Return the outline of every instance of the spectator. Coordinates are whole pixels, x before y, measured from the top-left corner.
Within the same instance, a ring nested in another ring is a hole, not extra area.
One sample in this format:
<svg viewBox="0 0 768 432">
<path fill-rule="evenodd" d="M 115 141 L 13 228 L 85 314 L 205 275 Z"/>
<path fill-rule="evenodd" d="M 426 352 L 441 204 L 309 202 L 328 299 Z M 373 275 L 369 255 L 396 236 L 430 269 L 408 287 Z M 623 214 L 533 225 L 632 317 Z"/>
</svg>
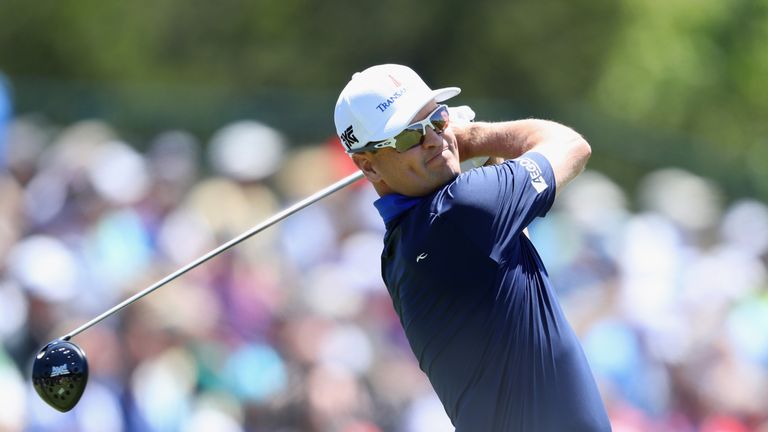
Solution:
<svg viewBox="0 0 768 432">
<path fill-rule="evenodd" d="M 0 73 L 0 169 L 6 165 L 6 152 L 7 130 L 8 123 L 10 122 L 12 115 L 12 110 L 10 90 L 8 83 L 2 73 Z"/>
<path fill-rule="evenodd" d="M 0 386 L 0 430 L 164 431 L 168 430 L 402 432 L 453 430 L 411 355 L 378 273 L 381 225 L 367 210 L 375 195 L 364 185 L 340 191 L 165 287 L 76 338 L 89 357 L 92 378 L 79 405 L 64 415 L 43 404 L 28 384 L 29 365 L 37 349 L 139 289 L 150 284 L 297 199 L 348 173 L 331 146 L 280 150 L 280 171 L 266 166 L 257 179 L 219 165 L 215 175 L 204 176 L 201 146 L 184 130 L 159 134 L 143 155 L 103 121 L 70 124 L 53 136 L 39 122 L 16 118 L 6 148 L 16 156 L 0 174 Z M 530 229 L 562 291 L 563 306 L 581 338 L 617 431 L 768 431 L 768 265 L 768 205 L 750 198 L 728 204 L 712 182 L 678 169 L 650 173 L 638 194 L 626 192 L 601 173 L 587 171 L 567 189 L 549 217 Z M 556 245 L 548 239 L 561 232 L 573 233 Z M 125 190 L 124 178 L 137 180 Z"/>
</svg>

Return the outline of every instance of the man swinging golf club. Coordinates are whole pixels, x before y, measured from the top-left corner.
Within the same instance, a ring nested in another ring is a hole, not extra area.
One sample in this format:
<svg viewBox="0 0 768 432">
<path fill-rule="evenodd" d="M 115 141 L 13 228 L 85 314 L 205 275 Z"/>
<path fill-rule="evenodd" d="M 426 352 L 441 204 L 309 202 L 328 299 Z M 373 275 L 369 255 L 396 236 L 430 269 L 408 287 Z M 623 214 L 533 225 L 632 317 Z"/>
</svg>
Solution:
<svg viewBox="0 0 768 432">
<path fill-rule="evenodd" d="M 381 273 L 412 349 L 458 432 L 523 431 L 527 432 L 606 431 L 612 429 L 585 356 L 558 303 L 542 261 L 523 230 L 536 216 L 544 216 L 553 204 L 557 193 L 583 170 L 591 153 L 590 145 L 575 131 L 555 122 L 531 119 L 494 123 L 454 124 L 443 102 L 461 92 L 456 86 L 432 91 L 412 69 L 390 63 L 371 67 L 354 75 L 342 91 L 335 106 L 335 127 L 345 149 L 381 197 L 374 203 L 386 224 Z M 506 161 L 460 173 L 460 161 L 482 156 L 500 158 Z"/>
</svg>

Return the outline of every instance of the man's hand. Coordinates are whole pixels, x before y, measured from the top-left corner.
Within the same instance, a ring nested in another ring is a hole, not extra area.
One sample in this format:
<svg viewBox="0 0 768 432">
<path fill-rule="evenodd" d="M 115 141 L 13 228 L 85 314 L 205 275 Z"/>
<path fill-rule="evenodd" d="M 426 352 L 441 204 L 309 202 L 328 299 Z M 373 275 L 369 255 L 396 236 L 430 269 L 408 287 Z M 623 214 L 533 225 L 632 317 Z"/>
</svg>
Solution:
<svg viewBox="0 0 768 432">
<path fill-rule="evenodd" d="M 464 105 L 462 106 L 452 107 L 448 107 L 450 121 L 451 125 L 458 126 L 463 126 L 467 125 L 472 122 L 475 118 L 476 114 L 469 106 Z"/>
<path fill-rule="evenodd" d="M 460 141 L 459 136 L 464 135 L 471 124 L 475 117 L 475 113 L 470 107 L 465 105 L 466 106 L 449 107 L 450 123 L 453 130 L 457 137 L 457 141 Z M 487 162 L 491 159 L 487 156 L 480 156 L 472 158 L 463 157 L 460 143 L 459 145 L 459 155 L 461 162 L 461 171 L 463 172 L 471 169 L 490 164 Z"/>
</svg>

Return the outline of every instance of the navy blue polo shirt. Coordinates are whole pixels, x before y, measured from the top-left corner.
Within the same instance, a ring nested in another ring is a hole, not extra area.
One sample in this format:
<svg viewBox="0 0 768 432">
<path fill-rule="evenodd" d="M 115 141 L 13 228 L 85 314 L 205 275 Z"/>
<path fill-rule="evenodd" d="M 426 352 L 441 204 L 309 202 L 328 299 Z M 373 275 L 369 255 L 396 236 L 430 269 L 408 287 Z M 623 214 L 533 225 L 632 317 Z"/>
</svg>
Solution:
<svg viewBox="0 0 768 432">
<path fill-rule="evenodd" d="M 531 152 L 499 165 L 479 168 L 466 172 L 432 194 L 421 198 L 411 198 L 396 194 L 384 196 L 375 203 L 386 224 L 382 262 L 382 275 L 411 347 L 458 432 L 524 431 L 529 432 L 610 431 L 609 420 L 587 361 L 577 338 L 560 308 L 544 266 L 532 243 L 522 231 L 536 217 L 544 217 L 555 199 L 555 180 L 551 166 L 541 154 Z"/>
</svg>

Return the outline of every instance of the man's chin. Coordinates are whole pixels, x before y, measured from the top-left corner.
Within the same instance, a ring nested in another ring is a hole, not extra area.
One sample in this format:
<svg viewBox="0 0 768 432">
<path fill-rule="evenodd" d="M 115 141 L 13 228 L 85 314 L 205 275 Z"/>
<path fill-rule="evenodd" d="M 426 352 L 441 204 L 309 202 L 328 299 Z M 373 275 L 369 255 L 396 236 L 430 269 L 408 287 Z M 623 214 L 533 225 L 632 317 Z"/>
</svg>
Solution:
<svg viewBox="0 0 768 432">
<path fill-rule="evenodd" d="M 439 176 L 439 187 L 451 181 L 458 176 L 461 172 L 460 166 L 457 161 L 456 163 L 451 163 L 444 165 L 440 171 Z"/>
</svg>

